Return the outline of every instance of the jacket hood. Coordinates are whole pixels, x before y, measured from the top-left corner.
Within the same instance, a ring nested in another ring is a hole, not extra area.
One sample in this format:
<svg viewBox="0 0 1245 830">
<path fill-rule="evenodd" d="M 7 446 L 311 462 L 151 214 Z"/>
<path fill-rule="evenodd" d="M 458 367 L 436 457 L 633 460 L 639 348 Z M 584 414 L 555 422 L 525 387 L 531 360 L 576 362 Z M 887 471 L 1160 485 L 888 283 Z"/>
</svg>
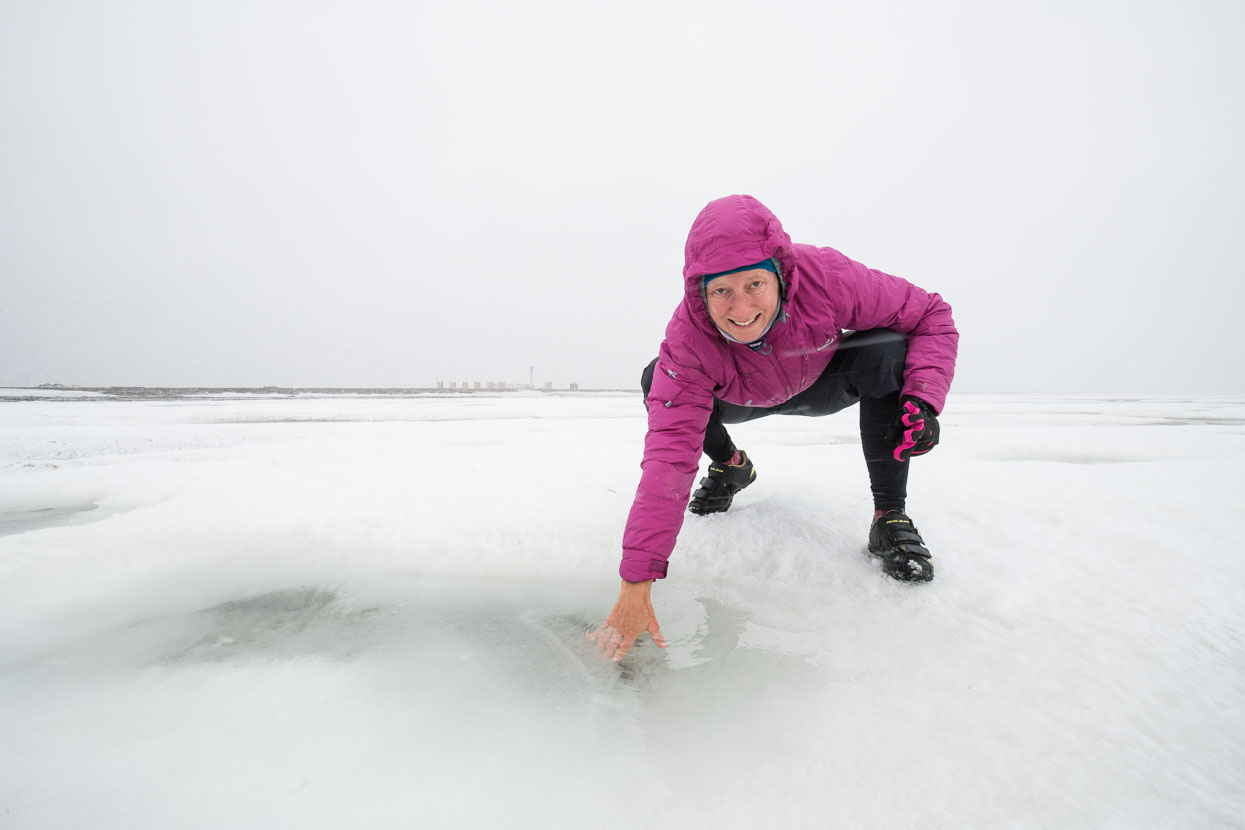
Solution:
<svg viewBox="0 0 1245 830">
<path fill-rule="evenodd" d="M 790 238 L 775 215 L 759 201 L 749 195 L 732 195 L 712 201 L 702 210 L 693 223 L 686 241 L 684 275 L 686 304 L 691 317 L 700 328 L 717 337 L 718 333 L 708 314 L 702 293 L 701 278 L 707 274 L 723 272 L 774 257 L 779 264 L 785 303 L 789 303 L 798 286 L 795 252 Z"/>
</svg>

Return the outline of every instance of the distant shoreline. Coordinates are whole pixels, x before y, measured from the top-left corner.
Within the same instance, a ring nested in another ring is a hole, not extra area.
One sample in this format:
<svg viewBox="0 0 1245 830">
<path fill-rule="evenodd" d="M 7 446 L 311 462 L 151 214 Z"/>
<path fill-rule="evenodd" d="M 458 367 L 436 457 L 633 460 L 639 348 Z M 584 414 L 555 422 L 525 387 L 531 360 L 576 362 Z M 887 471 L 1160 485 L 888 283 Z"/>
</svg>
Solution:
<svg viewBox="0 0 1245 830">
<path fill-rule="evenodd" d="M 528 394 L 563 396 L 603 394 L 639 394 L 639 389 L 547 389 L 524 386 L 486 389 L 453 388 L 315 387 L 85 387 L 56 385 L 36 387 L 0 387 L 0 402 L 39 401 L 126 400 L 161 400 L 255 398 L 277 399 L 319 397 L 373 397 L 398 398 L 435 397 L 460 395 L 489 396 Z"/>
</svg>

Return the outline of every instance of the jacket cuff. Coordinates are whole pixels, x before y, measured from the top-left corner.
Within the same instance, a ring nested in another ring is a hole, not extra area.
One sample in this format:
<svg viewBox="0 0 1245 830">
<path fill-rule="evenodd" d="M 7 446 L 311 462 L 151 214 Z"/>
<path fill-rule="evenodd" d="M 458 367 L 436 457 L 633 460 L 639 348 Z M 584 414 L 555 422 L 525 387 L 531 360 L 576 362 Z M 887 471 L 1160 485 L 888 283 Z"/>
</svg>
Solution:
<svg viewBox="0 0 1245 830">
<path fill-rule="evenodd" d="M 901 397 L 913 397 L 925 402 L 936 415 L 940 415 L 945 405 L 946 393 L 939 393 L 934 390 L 923 388 L 927 384 L 916 384 L 916 388 L 912 388 L 912 384 L 906 383 L 901 392 Z"/>
<path fill-rule="evenodd" d="M 661 579 L 667 577 L 668 561 L 643 551 L 624 549 L 623 556 L 619 569 L 619 573 L 623 580 L 630 582 L 638 582 Z"/>
</svg>

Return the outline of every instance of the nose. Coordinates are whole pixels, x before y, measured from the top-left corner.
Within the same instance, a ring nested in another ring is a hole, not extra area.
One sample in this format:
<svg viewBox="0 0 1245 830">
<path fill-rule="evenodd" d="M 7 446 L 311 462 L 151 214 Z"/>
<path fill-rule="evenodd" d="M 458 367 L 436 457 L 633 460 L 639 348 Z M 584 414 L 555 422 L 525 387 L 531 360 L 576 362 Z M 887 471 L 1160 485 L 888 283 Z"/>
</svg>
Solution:
<svg viewBox="0 0 1245 830">
<path fill-rule="evenodd" d="M 738 320 L 743 316 L 748 316 L 752 308 L 752 303 L 746 296 L 736 295 L 731 300 L 728 313 L 732 317 Z"/>
</svg>

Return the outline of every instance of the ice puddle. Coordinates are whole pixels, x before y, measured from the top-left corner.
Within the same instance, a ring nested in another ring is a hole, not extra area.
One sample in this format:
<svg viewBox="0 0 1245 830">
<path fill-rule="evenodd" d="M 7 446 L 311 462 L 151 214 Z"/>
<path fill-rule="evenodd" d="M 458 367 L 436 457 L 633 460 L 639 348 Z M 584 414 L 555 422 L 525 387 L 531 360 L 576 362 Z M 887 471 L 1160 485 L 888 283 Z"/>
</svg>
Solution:
<svg viewBox="0 0 1245 830">
<path fill-rule="evenodd" d="M 359 574 L 325 585 L 264 586 L 196 607 L 142 613 L 143 600 L 130 597 L 131 610 L 84 611 L 72 641 L 24 655 L 4 667 L 0 706 L 25 714 L 13 749 L 35 753 L 34 766 L 59 764 L 62 775 L 89 777 L 103 767 L 142 779 L 153 759 L 192 778 L 182 788 L 214 768 L 202 757 L 225 753 L 230 764 L 214 771 L 245 791 L 258 785 L 246 777 L 274 764 L 303 800 L 317 801 L 316 787 L 366 774 L 380 756 L 386 769 L 410 778 L 407 792 L 451 816 L 454 800 L 491 785 L 518 799 L 556 781 L 568 811 L 589 809 L 603 773 L 656 795 L 678 790 L 681 800 L 711 793 L 764 761 L 809 755 L 807 724 L 827 678 L 819 667 L 814 635 L 758 625 L 739 607 L 677 589 L 663 590 L 660 606 L 669 649 L 658 650 L 646 634 L 621 665 L 606 660 L 585 637 L 609 609 L 614 583 L 382 573 Z M 77 782 L 88 801 L 117 801 L 105 777 Z M 121 737 L 98 740 L 102 719 L 125 724 Z M 363 767 L 350 765 L 351 746 L 370 759 Z M 184 586 L 168 585 L 168 597 L 190 597 Z M 325 759 L 315 746 L 335 747 L 336 758 Z M 79 734 L 95 734 L 96 739 L 78 746 Z M 113 621 L 89 631 L 91 619 Z"/>
</svg>

